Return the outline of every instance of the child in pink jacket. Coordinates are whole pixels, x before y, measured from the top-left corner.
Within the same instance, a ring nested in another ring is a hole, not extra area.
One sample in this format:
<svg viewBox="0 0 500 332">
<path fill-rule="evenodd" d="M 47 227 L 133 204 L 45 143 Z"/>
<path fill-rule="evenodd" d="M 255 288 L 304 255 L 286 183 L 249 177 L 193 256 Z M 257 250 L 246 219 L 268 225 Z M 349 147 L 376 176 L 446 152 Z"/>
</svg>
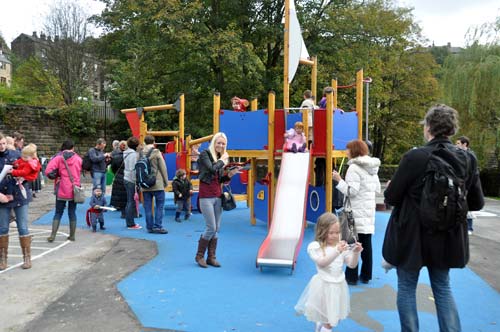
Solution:
<svg viewBox="0 0 500 332">
<path fill-rule="evenodd" d="M 304 132 L 304 124 L 299 121 L 294 124 L 294 128 L 289 129 L 284 135 L 286 139 L 286 149 L 294 153 L 299 152 L 306 152 L 307 142 Z"/>
</svg>

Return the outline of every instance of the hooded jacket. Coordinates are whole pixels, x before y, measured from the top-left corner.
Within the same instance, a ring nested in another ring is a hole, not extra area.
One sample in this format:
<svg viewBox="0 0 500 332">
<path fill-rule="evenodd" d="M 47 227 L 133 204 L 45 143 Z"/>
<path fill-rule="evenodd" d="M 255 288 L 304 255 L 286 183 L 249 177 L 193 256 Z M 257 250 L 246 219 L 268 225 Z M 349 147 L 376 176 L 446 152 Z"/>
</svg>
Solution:
<svg viewBox="0 0 500 332">
<path fill-rule="evenodd" d="M 149 157 L 151 165 L 152 171 L 156 173 L 156 182 L 154 186 L 150 188 L 142 188 L 141 191 L 157 191 L 164 190 L 168 185 L 168 177 L 166 165 L 165 161 L 162 154 L 158 149 L 154 148 L 154 144 L 149 144 L 151 145 L 146 145 L 142 153 L 147 156 L 151 149 L 154 149 Z"/>
<path fill-rule="evenodd" d="M 70 171 L 75 185 L 79 186 L 81 185 L 80 176 L 82 169 L 82 160 L 78 154 L 71 150 L 65 150 L 62 154 L 58 155 L 49 161 L 45 173 L 47 176 L 56 169 L 58 174 L 55 180 L 56 186 L 55 192 L 57 199 L 64 200 L 74 200 L 73 187 L 68 171 Z M 67 170 L 64 161 L 65 159 L 68 165 L 68 169 Z"/>
<path fill-rule="evenodd" d="M 381 189 L 378 173 L 380 162 L 378 158 L 371 157 L 367 156 L 359 156 L 348 161 L 349 167 L 346 174 L 345 179 L 340 181 L 336 188 L 345 195 L 349 192 L 350 199 L 357 232 L 363 234 L 373 234 L 375 230 L 376 193 L 380 193 Z"/>
</svg>

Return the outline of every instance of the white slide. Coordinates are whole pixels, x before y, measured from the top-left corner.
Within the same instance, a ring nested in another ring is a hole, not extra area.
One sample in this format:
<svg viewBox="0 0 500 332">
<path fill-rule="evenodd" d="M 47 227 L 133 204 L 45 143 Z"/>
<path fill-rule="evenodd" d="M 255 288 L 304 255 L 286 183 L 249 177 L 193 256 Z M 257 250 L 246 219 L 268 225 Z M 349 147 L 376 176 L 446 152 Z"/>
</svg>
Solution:
<svg viewBox="0 0 500 332">
<path fill-rule="evenodd" d="M 306 207 L 309 178 L 310 156 L 309 152 L 301 153 L 292 153 L 288 152 L 282 154 L 282 161 L 277 186 L 270 228 L 267 237 L 261 245 L 258 252 L 256 265 L 262 269 L 262 266 L 290 267 L 293 271 L 299 250 L 302 242 L 306 215 Z"/>
</svg>

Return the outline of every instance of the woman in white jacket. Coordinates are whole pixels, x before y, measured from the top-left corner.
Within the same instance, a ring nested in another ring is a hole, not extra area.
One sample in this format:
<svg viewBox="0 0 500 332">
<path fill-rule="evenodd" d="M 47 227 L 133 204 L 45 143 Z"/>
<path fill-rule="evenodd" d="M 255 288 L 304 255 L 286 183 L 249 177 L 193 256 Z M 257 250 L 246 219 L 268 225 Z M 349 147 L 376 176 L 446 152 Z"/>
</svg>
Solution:
<svg viewBox="0 0 500 332">
<path fill-rule="evenodd" d="M 361 254 L 362 264 L 359 279 L 362 283 L 368 283 L 372 278 L 372 244 L 371 238 L 375 230 L 376 193 L 380 192 L 381 188 L 379 179 L 377 174 L 380 166 L 380 159 L 368 156 L 369 150 L 367 144 L 361 140 L 352 140 L 347 145 L 348 168 L 344 181 L 337 171 L 333 171 L 332 178 L 339 184 L 335 187 L 345 195 L 349 194 L 352 207 L 355 224 L 359 239 L 358 240 L 364 249 Z M 347 267 L 345 273 L 347 283 L 351 285 L 357 284 L 358 280 L 358 265 L 354 268 Z"/>
</svg>

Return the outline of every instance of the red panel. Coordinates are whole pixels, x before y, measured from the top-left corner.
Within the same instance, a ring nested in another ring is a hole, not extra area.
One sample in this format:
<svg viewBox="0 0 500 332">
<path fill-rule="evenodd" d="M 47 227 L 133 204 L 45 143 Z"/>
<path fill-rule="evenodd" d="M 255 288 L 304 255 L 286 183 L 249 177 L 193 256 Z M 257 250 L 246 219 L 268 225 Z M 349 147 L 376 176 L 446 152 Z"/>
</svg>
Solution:
<svg viewBox="0 0 500 332">
<path fill-rule="evenodd" d="M 126 114 L 126 118 L 131 129 L 132 133 L 132 135 L 136 137 L 137 138 L 139 138 L 140 134 L 140 120 L 138 115 L 137 112 L 129 112 L 127 113 Z"/>
<path fill-rule="evenodd" d="M 313 112 L 314 114 L 313 128 L 314 140 L 313 147 L 315 155 L 324 155 L 326 152 L 326 109 L 318 109 Z"/>
<path fill-rule="evenodd" d="M 165 149 L 165 153 L 174 153 L 175 151 L 175 141 L 169 141 L 166 145 Z"/>
<path fill-rule="evenodd" d="M 284 135 L 286 131 L 285 127 L 285 123 L 284 110 L 276 110 L 275 113 L 275 126 L 274 130 L 275 130 L 274 136 L 275 142 L 275 152 L 276 150 L 280 150 L 282 149 L 285 142 Z"/>
<path fill-rule="evenodd" d="M 185 150 L 184 152 L 178 153 L 176 157 L 176 168 L 178 169 L 182 169 L 186 170 L 186 161 L 188 157 L 187 158 L 187 153 Z"/>
</svg>

